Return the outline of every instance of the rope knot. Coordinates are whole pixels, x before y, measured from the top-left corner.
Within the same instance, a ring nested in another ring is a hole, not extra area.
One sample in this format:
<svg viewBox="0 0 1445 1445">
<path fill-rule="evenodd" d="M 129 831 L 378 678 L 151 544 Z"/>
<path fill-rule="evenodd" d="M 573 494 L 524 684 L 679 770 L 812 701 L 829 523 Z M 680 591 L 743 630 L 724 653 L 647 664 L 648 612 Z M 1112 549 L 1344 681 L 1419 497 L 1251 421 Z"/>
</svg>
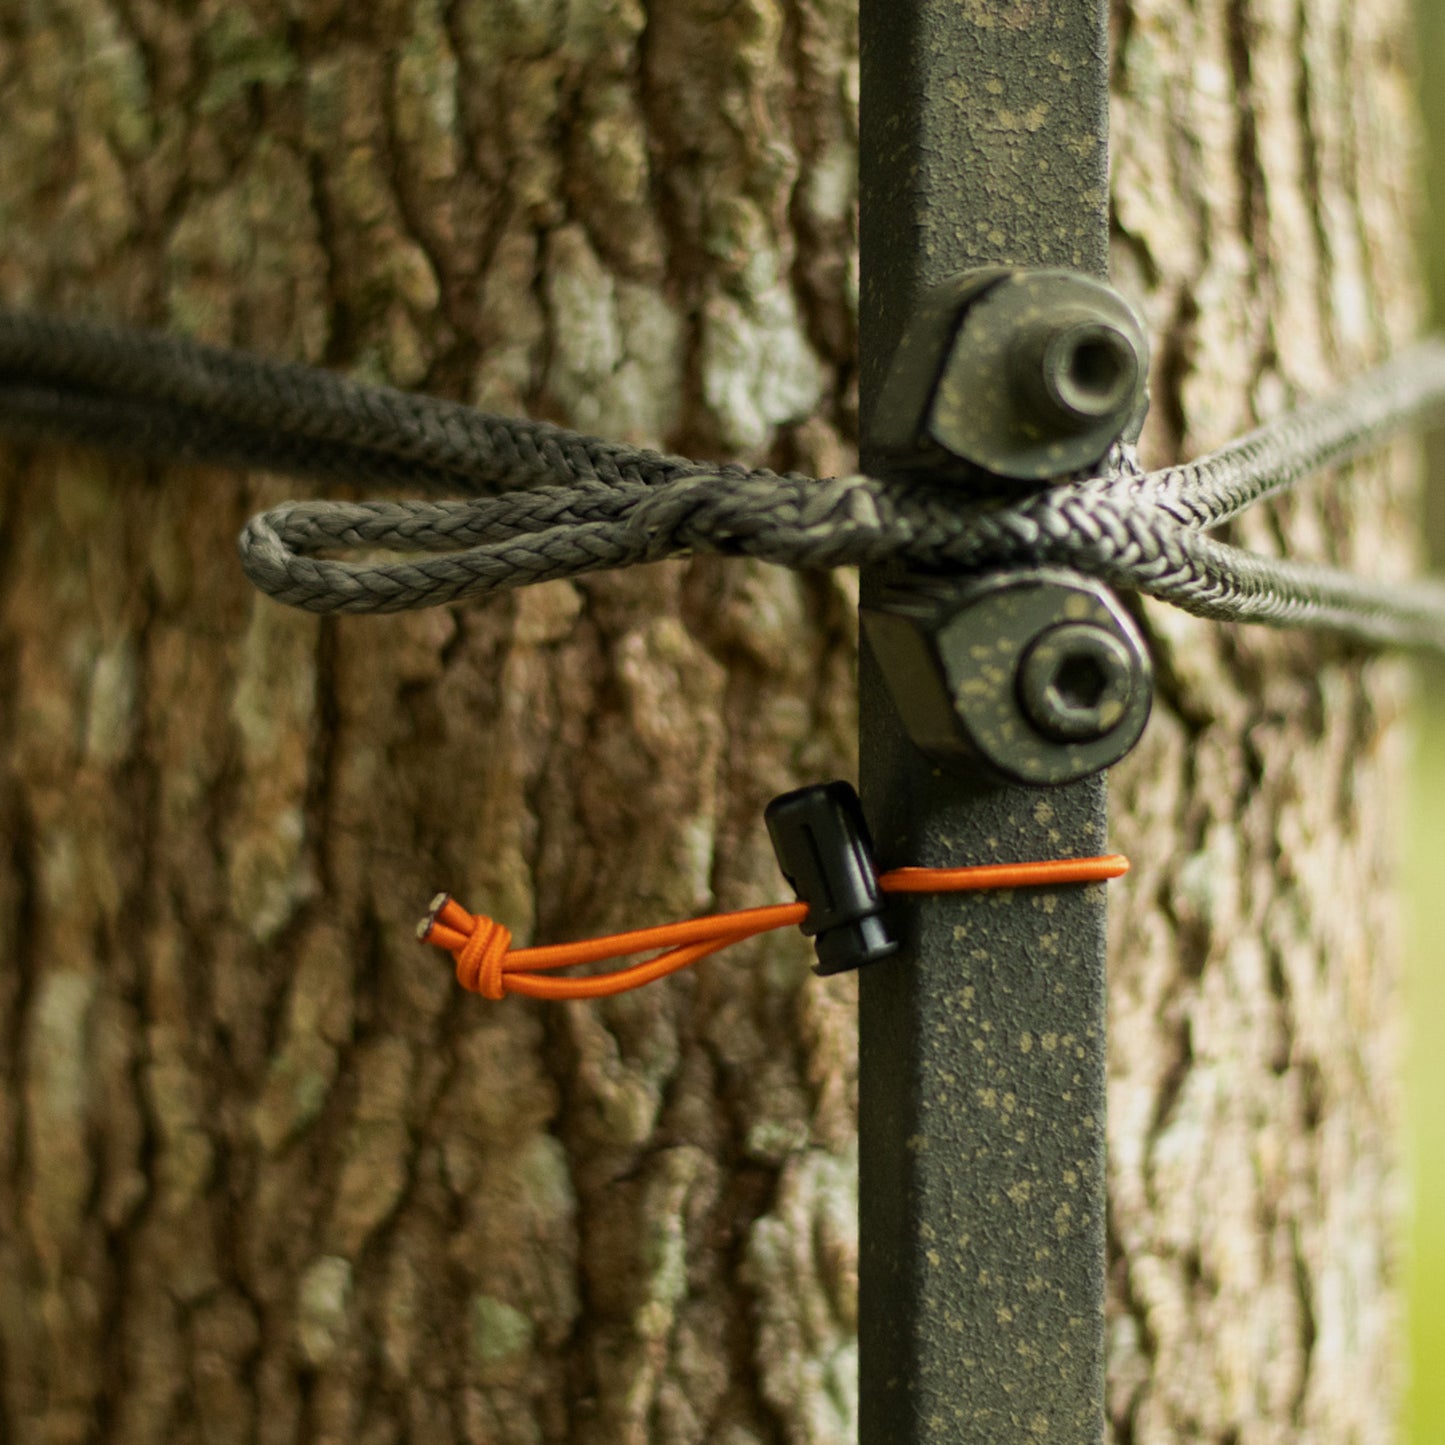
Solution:
<svg viewBox="0 0 1445 1445">
<path fill-rule="evenodd" d="M 489 999 L 500 1000 L 507 994 L 502 967 L 513 935 L 504 925 L 484 916 L 475 916 L 473 928 L 462 948 L 456 952 L 457 978 L 462 986 Z"/>
<path fill-rule="evenodd" d="M 505 964 L 513 934 L 505 926 L 484 915 L 471 915 L 446 894 L 440 894 L 433 902 L 431 910 L 418 929 L 418 936 L 424 941 L 436 942 L 453 953 L 456 963 L 456 979 L 463 988 L 492 1000 L 500 1000 L 508 994 L 505 976 Z M 445 925 L 444 930 L 437 929 L 439 923 Z M 435 936 L 444 931 L 445 937 Z"/>
</svg>

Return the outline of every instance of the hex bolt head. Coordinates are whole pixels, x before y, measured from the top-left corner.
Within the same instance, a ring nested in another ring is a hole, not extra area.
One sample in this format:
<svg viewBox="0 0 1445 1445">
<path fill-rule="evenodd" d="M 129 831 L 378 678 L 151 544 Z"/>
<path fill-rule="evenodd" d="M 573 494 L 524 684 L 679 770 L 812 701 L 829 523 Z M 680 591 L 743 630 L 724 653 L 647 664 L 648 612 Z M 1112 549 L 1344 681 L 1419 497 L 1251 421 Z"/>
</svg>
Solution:
<svg viewBox="0 0 1445 1445">
<path fill-rule="evenodd" d="M 901 337 L 866 429 L 865 450 L 873 464 L 959 481 L 997 479 L 1033 483 L 1062 477 L 1097 465 L 1117 441 L 1137 436 L 1147 405 L 1148 346 L 1141 323 L 1127 303 L 1103 282 L 1068 271 L 991 268 L 968 272 L 927 292 L 918 302 Z"/>
<path fill-rule="evenodd" d="M 1143 639 L 1131 618 L 1104 584 L 1060 569 L 1038 568 L 965 579 L 915 577 L 875 589 L 861 612 L 869 651 L 881 670 L 903 726 L 917 746 L 935 762 L 1033 785 L 1056 785 L 1075 781 L 1113 765 L 1135 745 L 1147 721 L 1152 701 L 1152 672 Z"/>
<path fill-rule="evenodd" d="M 1024 655 L 1018 671 L 1019 698 L 1026 718 L 1045 736 L 1061 742 L 1093 741 L 1106 736 L 1125 714 L 1135 688 L 1134 662 L 1121 639 L 1105 628 L 1087 623 L 1063 623 L 1041 632 Z"/>
</svg>

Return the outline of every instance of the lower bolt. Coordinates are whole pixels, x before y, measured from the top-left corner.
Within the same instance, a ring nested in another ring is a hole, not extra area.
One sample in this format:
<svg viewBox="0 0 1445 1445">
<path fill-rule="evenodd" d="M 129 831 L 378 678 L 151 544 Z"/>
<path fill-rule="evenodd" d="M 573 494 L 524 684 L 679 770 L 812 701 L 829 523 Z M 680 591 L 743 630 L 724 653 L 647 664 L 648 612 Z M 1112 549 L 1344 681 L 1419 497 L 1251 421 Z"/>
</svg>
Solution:
<svg viewBox="0 0 1445 1445">
<path fill-rule="evenodd" d="M 1149 718 L 1153 677 L 1145 644 L 1132 620 L 1102 583 L 1061 569 L 1039 568 L 968 578 L 915 577 L 878 589 L 862 612 L 869 653 L 881 671 L 909 736 L 930 759 L 1030 786 L 1058 786 L 1084 778 L 1118 762 L 1135 744 Z"/>
</svg>

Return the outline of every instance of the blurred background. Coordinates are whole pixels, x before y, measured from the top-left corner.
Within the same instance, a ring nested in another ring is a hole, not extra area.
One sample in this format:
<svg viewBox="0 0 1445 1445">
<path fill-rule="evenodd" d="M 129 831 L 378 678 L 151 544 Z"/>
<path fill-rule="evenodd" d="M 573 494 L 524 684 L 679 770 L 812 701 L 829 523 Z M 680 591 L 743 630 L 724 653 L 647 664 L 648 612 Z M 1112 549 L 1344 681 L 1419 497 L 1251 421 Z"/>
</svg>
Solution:
<svg viewBox="0 0 1445 1445">
<path fill-rule="evenodd" d="M 1412 1055 L 1409 1103 L 1415 1188 L 1410 1299 L 1412 1352 L 1409 1442 L 1413 1445 L 1438 1445 L 1445 1440 L 1445 1240 L 1445 1053 L 1440 1036 L 1445 1029 L 1445 914 L 1440 907 L 1442 870 L 1445 866 L 1445 672 L 1437 664 L 1422 672 L 1419 700 L 1412 825 L 1407 867 L 1411 905 L 1409 976 Z M 1445 471 L 1433 470 L 1434 489 L 1445 492 Z M 1445 10 L 1441 0 L 1427 0 L 1436 11 Z M 1445 466 L 1445 453 L 1436 460 Z"/>
<path fill-rule="evenodd" d="M 1411 1148 L 1415 1179 L 1411 1295 L 1412 1378 L 1408 1439 L 1412 1445 L 1441 1445 L 1445 1440 L 1445 1106 L 1445 911 L 1440 906 L 1445 868 L 1445 665 L 1436 663 L 1420 665 L 1412 812 L 1407 862 L 1411 906 L 1408 978 L 1412 1040 L 1410 1091 Z M 1418 65 L 1429 140 L 1424 165 L 1428 187 L 1428 237 L 1425 245 L 1435 327 L 1445 327 L 1445 0 L 1417 0 L 1420 40 Z M 1436 433 L 1428 442 L 1430 482 L 1424 501 L 1430 563 L 1438 571 L 1445 570 L 1445 433 Z"/>
</svg>

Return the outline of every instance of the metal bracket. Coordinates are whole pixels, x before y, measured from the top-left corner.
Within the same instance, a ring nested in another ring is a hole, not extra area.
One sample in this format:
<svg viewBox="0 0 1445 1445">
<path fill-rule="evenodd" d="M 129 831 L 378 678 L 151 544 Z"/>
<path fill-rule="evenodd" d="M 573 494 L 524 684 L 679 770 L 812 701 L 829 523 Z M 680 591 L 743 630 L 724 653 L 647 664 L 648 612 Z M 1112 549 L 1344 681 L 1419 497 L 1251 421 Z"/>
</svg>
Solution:
<svg viewBox="0 0 1445 1445">
<path fill-rule="evenodd" d="M 1104 1439 L 1104 890 L 1073 888 L 992 896 L 924 898 L 900 911 L 899 954 L 860 975 L 860 1445 L 1023 1445 L 1045 1439 L 1084 1445 Z M 1145 358 L 1141 335 L 1090 312 L 1082 332 L 1048 307 L 1039 324 L 991 324 L 974 349 L 969 317 L 1024 266 L 1104 276 L 1107 265 L 1108 6 L 1105 0 L 1001 7 L 950 0 L 860 0 L 861 138 L 860 392 L 865 470 L 1000 494 L 1093 466 L 1136 425 Z M 869 620 L 860 665 L 860 791 L 881 866 L 950 867 L 997 860 L 1094 855 L 1106 844 L 1105 789 L 1101 775 L 1043 790 L 1002 781 L 981 751 L 946 750 L 964 724 L 953 714 L 946 662 L 933 667 L 934 721 L 945 750 L 923 752 L 907 700 L 894 701 L 887 642 Z M 1114 641 L 1053 630 L 1073 618 L 1037 630 L 997 696 L 1066 755 L 1072 729 L 1099 725 L 1113 698 L 1084 675 L 1115 676 Z M 896 575 L 864 573 L 864 609 L 885 614 L 897 604 Z M 991 417 L 1008 420 L 1001 436 L 969 429 Z M 992 288 L 967 280 L 977 268 L 993 268 Z"/>
</svg>

